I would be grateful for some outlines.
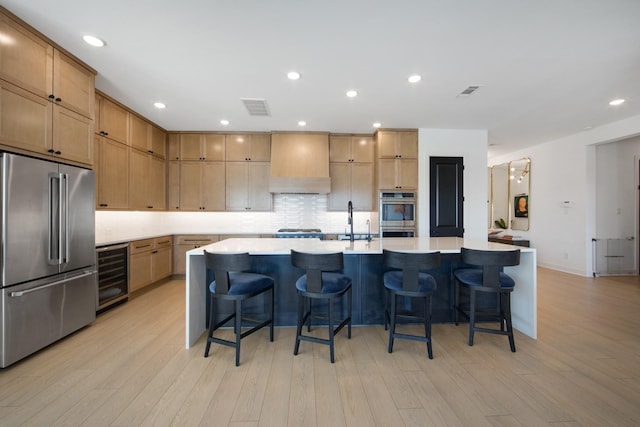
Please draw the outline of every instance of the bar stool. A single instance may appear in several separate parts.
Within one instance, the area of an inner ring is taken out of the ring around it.
[[[235,366],[239,366],[240,356],[240,343],[241,339],[268,325],[270,326],[270,341],[273,342],[274,336],[274,280],[270,276],[246,272],[250,267],[250,257],[248,253],[224,254],[205,252],[205,262],[207,270],[213,271],[216,279],[209,284],[210,299],[210,323],[204,357],[208,357],[211,343],[215,343],[235,348],[236,352]],[[270,317],[263,321],[242,317],[242,301],[270,291]],[[217,300],[233,301],[235,311],[216,324],[215,315]],[[235,342],[215,337],[213,332],[234,318]],[[253,328],[241,333],[242,320],[254,324]]]
[[[330,361],[334,364],[334,336],[347,324],[348,338],[351,339],[352,291],[352,278],[336,271],[343,270],[343,253],[320,254],[312,253],[304,253],[291,250],[291,261],[293,266],[307,270],[305,274],[298,278],[295,284],[298,296],[298,308],[296,340],[294,350],[294,355],[298,354],[299,346],[301,340],[329,345],[330,349]],[[307,330],[311,332],[312,300],[326,300],[328,307],[328,318],[313,316],[315,318],[321,318],[328,320],[328,340],[302,334],[303,325],[307,322]],[[346,295],[347,301],[347,317],[334,328],[334,301]]]
[[[461,248],[461,262],[481,268],[464,268],[454,271],[455,315],[455,324],[458,325],[460,313],[469,319],[469,346],[473,346],[474,332],[482,332],[509,336],[508,337],[512,353],[516,351],[514,340],[511,316],[510,296],[515,286],[515,280],[502,271],[502,267],[520,265],[520,250],[478,250]],[[489,312],[476,310],[476,292],[493,293],[499,295],[499,312]],[[482,328],[475,326],[476,316],[486,316],[489,320],[493,319],[500,322],[500,329]],[[469,309],[467,313],[460,304],[460,289],[461,285],[469,288]]]
[[[432,275],[419,271],[434,269],[440,266],[441,256],[440,252],[420,253],[407,253],[383,250],[383,265],[400,270],[385,271],[383,278],[386,299],[385,304],[385,331],[390,322],[388,353],[392,352],[395,338],[426,342],[429,359],[433,359],[431,332],[431,298],[437,287],[436,281]],[[413,299],[422,299],[424,303],[424,321],[425,332],[424,336],[396,333],[397,317],[420,319],[414,312],[397,312],[397,296]]]

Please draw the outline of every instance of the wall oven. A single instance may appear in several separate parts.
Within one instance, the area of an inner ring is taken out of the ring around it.
[[[380,202],[379,212],[380,218],[380,233],[381,237],[415,237],[416,226],[417,222],[417,210],[416,193],[409,192],[380,191]]]

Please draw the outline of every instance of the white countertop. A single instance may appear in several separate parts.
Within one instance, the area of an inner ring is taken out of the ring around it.
[[[323,253],[342,252],[346,255],[353,254],[381,254],[384,249],[409,252],[420,252],[439,251],[443,253],[458,253],[461,247],[477,249],[504,250],[512,250],[517,248],[511,245],[453,237],[440,237],[436,238],[422,237],[415,238],[388,238],[367,240],[346,241],[311,239],[279,238],[233,238],[214,243],[189,251],[186,255],[202,255],[204,250],[211,252],[226,253],[248,252],[252,255],[288,255],[292,249],[302,252]],[[531,252],[536,250],[531,248],[517,247],[523,252]]]

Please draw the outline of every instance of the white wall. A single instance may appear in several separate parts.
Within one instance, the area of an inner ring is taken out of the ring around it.
[[[640,134],[640,115],[580,133],[571,136],[490,159],[490,164],[496,164],[523,157],[531,157],[530,230],[527,232],[518,232],[529,239],[537,251],[538,265],[587,276],[592,274],[592,249],[591,238],[597,237],[596,218],[602,216],[602,211],[609,208],[603,206],[598,214],[598,207],[605,203],[598,198],[598,184],[601,180],[601,175],[611,174],[609,168],[620,168],[619,160],[625,156],[618,156],[618,161],[606,160],[599,168],[596,153],[598,144],[613,142]],[[572,208],[563,208],[560,203],[566,200],[572,201]],[[601,187],[600,193],[611,191],[610,188]],[[608,182],[617,180],[613,176]]]
[[[487,147],[488,135],[486,130],[419,129],[419,194],[418,207],[419,211],[418,234],[422,236],[429,236],[430,217],[429,212],[429,158],[433,156],[462,157],[464,166],[463,191],[465,199],[463,210],[464,234],[466,238],[486,240],[487,236],[488,213],[487,204],[488,200],[487,171]]]

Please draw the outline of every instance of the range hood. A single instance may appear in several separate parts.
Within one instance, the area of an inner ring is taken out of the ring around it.
[[[299,133],[273,132],[271,138],[271,156],[269,189],[271,193],[292,193],[315,194],[325,194],[330,192],[331,184],[329,174],[329,138],[328,133]]]

